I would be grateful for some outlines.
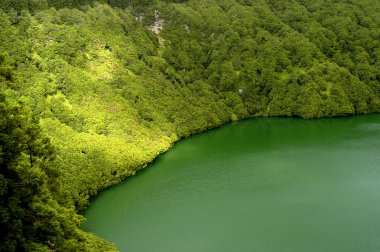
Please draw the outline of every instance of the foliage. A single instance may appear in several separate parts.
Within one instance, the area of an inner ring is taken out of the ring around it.
[[[9,149],[6,155],[15,155],[10,169],[16,171],[14,180],[26,181],[36,187],[34,191],[21,187],[14,190],[18,199],[25,194],[26,203],[15,203],[15,209],[28,209],[13,214],[17,220],[27,215],[40,216],[35,224],[20,222],[13,227],[27,231],[2,230],[10,251],[15,250],[15,241],[22,241],[21,246],[35,246],[39,248],[69,250],[70,246],[82,246],[81,250],[113,250],[111,245],[77,229],[81,219],[72,210],[82,210],[88,203],[88,199],[99,191],[134,174],[179,139],[220,125],[230,121],[255,116],[291,116],[307,118],[316,118],[380,112],[380,13],[380,4],[375,0],[366,0],[359,3],[347,0],[337,1],[323,0],[319,1],[241,0],[138,1],[128,0],[103,1],[35,0],[3,0],[0,7],[0,91],[8,96],[8,101],[2,98],[2,124],[1,135],[17,134],[11,139],[20,143]],[[37,230],[51,226],[53,222],[62,224],[46,231],[42,237],[36,239]],[[7,188],[13,184],[1,182],[2,197],[10,197],[11,193]],[[1,153],[5,152],[6,140],[2,140]],[[9,119],[12,114],[27,121]],[[54,159],[51,159],[51,146],[54,146]],[[13,180],[3,175],[2,181]]]
[[[86,244],[86,236],[82,234],[78,227],[82,220],[82,216],[76,215],[74,207],[65,207],[59,204],[52,194],[56,189],[50,185],[56,183],[58,172],[51,164],[54,157],[54,150],[47,138],[43,136],[36,120],[22,102],[10,101],[6,100],[4,95],[0,95],[0,127],[1,131],[0,136],[0,216],[1,220],[0,231],[0,251],[79,251],[91,248],[94,243]]]

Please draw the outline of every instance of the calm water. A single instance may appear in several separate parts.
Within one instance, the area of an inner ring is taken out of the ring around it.
[[[181,141],[137,176],[129,179],[124,183],[103,192],[91,201],[91,207],[84,213],[87,220],[83,228],[114,243],[123,252],[167,252],[176,251],[207,252],[273,252],[373,252],[380,252],[380,115],[310,121],[291,119],[254,119],[233,124]]]

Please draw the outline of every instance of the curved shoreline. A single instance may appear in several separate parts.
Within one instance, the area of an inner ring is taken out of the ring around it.
[[[197,135],[221,128],[232,123],[236,123],[248,120],[257,119],[269,118],[274,119],[278,118],[281,119],[287,119],[308,120],[306,121],[333,119],[346,118],[362,116],[375,115],[380,115],[380,113],[369,113],[367,114],[356,114],[341,116],[337,116],[317,118],[305,118],[299,117],[277,116],[252,116],[232,121],[206,129],[206,130],[194,133],[186,137],[179,138],[177,141],[171,142],[169,148],[161,152],[152,159],[153,160],[148,161],[142,165],[138,166],[135,170],[135,174],[127,176],[120,180],[119,178],[113,182],[106,186],[90,197],[90,199],[96,196],[103,191],[108,189],[113,186],[118,184],[123,183],[130,177],[137,175],[141,171],[151,164],[160,156],[164,154],[171,149],[177,143],[181,141],[191,137]],[[80,209],[78,212],[84,211],[88,206],[84,209]]]
[[[164,179],[167,177],[168,177],[169,181],[177,181],[178,178],[182,178],[186,177],[191,174],[193,173],[191,172],[189,173],[188,169],[187,165],[188,165],[192,158],[193,157],[188,156],[189,152],[187,152],[191,150],[191,153],[193,153],[193,149],[190,148],[190,150],[187,147],[183,147],[187,145],[184,145],[180,144],[178,148],[176,148],[176,154],[168,154],[167,158],[160,159],[160,160],[158,163],[154,164],[154,167],[158,168],[164,164],[167,164],[163,167],[160,168],[162,169],[157,169],[149,170],[149,172],[144,175],[144,173],[145,169],[143,172],[143,176],[139,179],[141,180],[136,179],[133,180],[132,184],[125,183],[124,185],[117,186],[116,188],[112,188],[117,192],[118,192],[116,195],[120,195],[117,197],[121,197],[122,195],[126,195],[124,199],[119,201],[116,199],[114,199],[118,202],[115,202],[115,206],[111,208],[107,207],[108,206],[113,203],[111,202],[109,202],[109,203],[105,205],[100,207],[100,209],[104,209],[100,211],[102,212],[105,211],[104,214],[107,214],[108,210],[109,211],[111,215],[111,216],[107,216],[107,218],[116,218],[117,220],[117,216],[112,217],[112,214],[111,213],[119,213],[120,215],[120,210],[116,210],[119,209],[124,209],[124,207],[122,207],[119,205],[123,203],[121,202],[126,202],[126,209],[132,208],[133,210],[133,215],[131,216],[128,214],[123,217],[123,219],[127,218],[130,222],[132,217],[132,219],[135,219],[137,214],[138,217],[141,214],[143,215],[150,216],[150,214],[153,214],[151,215],[155,216],[154,212],[160,213],[160,211],[154,211],[154,209],[152,213],[147,213],[145,214],[144,215],[144,210],[140,209],[140,207],[145,206],[145,203],[138,203],[140,201],[146,200],[145,197],[146,195],[148,198],[148,202],[154,201],[153,199],[149,200],[149,197],[157,196],[159,198],[156,200],[160,201],[160,198],[158,194],[157,193],[159,192],[153,193],[155,195],[148,196],[152,193],[151,190],[156,190],[153,188],[163,188],[166,196],[164,196],[163,200],[168,199],[169,196],[170,198],[170,188],[165,188],[165,184],[168,182]],[[344,130],[342,131],[339,129],[353,129],[352,125],[356,125],[357,124],[352,124],[350,123],[352,118],[349,117],[347,118],[343,118],[342,117],[343,121],[342,122],[339,118],[333,119],[335,123],[331,123],[326,120],[321,121],[316,124],[314,122],[316,121],[312,120],[296,120],[299,122],[293,122],[289,121],[293,119],[290,118],[284,119],[285,121],[280,122],[284,118],[262,118],[263,120],[262,121],[258,123],[253,120],[252,122],[247,122],[247,124],[244,123],[244,125],[258,125],[253,127],[255,127],[260,130],[260,131],[253,134],[254,135],[261,134],[265,132],[266,132],[269,134],[272,134],[275,131],[278,136],[280,136],[280,139],[282,139],[282,136],[289,140],[289,139],[293,139],[292,136],[290,136],[280,135],[284,133],[288,133],[291,128],[292,127],[287,127],[283,128],[283,125],[287,125],[291,123],[295,123],[297,125],[301,125],[299,129],[301,130],[294,133],[298,136],[302,137],[303,140],[302,141],[303,144],[307,144],[307,146],[311,147],[313,146],[314,148],[314,142],[312,139],[317,140],[315,139],[319,139],[319,137],[313,134],[316,132],[312,129],[318,128],[318,126],[320,129],[320,134],[323,134],[319,136],[323,139],[328,140],[328,144],[330,140],[335,139],[339,142],[340,141],[345,141],[346,139],[345,135],[344,133],[340,134],[338,133],[336,137],[337,138],[334,138],[335,134],[330,138],[329,135],[330,130],[334,130],[338,132],[344,132]],[[196,143],[200,144],[199,141],[206,141],[204,146],[206,145],[206,142],[212,144],[210,145],[215,147],[217,146],[221,146],[220,144],[225,141],[223,137],[220,139],[221,134],[211,134],[207,136],[213,137],[211,138],[214,140],[209,139],[209,140],[204,139],[206,138],[199,137],[192,139],[188,139],[189,143],[191,143],[190,146],[197,148],[197,144]],[[177,188],[178,189],[172,192],[172,193],[178,196],[174,196],[173,199],[177,199],[181,198],[185,200],[186,197],[181,197],[177,195],[177,190],[180,190],[181,187],[184,186],[184,188],[193,188],[193,186],[189,181],[191,181],[195,182],[192,180],[190,178],[188,182],[186,179],[187,182],[183,181],[184,184],[182,184],[182,182],[175,183],[182,186]],[[111,192],[107,192],[104,196],[103,194],[103,199],[101,195],[100,198],[96,199],[96,206],[98,209],[100,205],[98,204],[103,204],[104,202],[104,197],[108,198],[108,200],[113,197]],[[268,132],[265,129],[267,124],[265,119],[272,120],[270,121],[273,123],[275,124],[273,125],[278,125],[275,127],[270,127],[271,130],[272,131]],[[187,164],[184,166],[182,166],[181,163],[177,163],[182,161],[177,161],[180,160],[182,158],[178,159],[178,151],[180,151],[180,153],[182,149],[182,155],[186,155],[187,156],[183,158],[186,160],[184,164]],[[202,196],[205,192],[206,188],[202,189],[203,188],[198,186],[201,186],[202,182],[200,182],[200,184],[195,183],[195,185],[194,185],[196,188],[200,188],[200,192],[204,192],[198,196]],[[203,148],[197,150],[194,155],[196,155],[201,160],[204,160],[201,158],[205,158],[199,153],[202,152],[203,154]],[[245,136],[241,135],[241,133],[238,134],[240,135],[236,135],[236,140],[232,140],[236,143],[240,143],[240,142],[239,138],[244,137],[245,139]],[[229,147],[227,148],[228,150],[236,148],[237,147],[235,145],[230,145],[232,144],[228,141],[227,142]],[[218,179],[225,178],[222,174],[227,175],[222,172],[221,174],[221,176],[216,176],[215,179],[216,179],[215,183],[217,183]],[[242,144],[244,145],[240,146],[240,149],[236,150],[236,153],[245,153],[240,151],[238,151],[242,148],[246,148],[243,146],[251,146],[250,144],[246,145]],[[235,171],[238,173],[234,174],[236,173],[232,171],[228,171],[233,173],[230,174],[229,172],[228,174],[232,175],[235,174],[236,176],[235,180],[236,179],[239,177],[240,177],[239,172]],[[203,176],[197,173],[197,169],[194,169],[195,175],[196,177],[201,178],[203,177]],[[222,130],[218,132],[226,132],[223,134],[231,134],[231,131],[227,129],[228,130]],[[309,134],[311,129],[312,131],[313,133],[311,141],[307,135],[308,132]],[[130,228],[126,228],[126,230],[133,230],[133,227],[135,227],[136,223],[131,223],[132,227]],[[207,178],[206,181],[211,182],[209,181],[214,181],[213,178],[214,177],[206,177],[208,176],[204,177]],[[169,170],[167,166],[170,165],[169,162],[173,162],[174,160],[174,164],[171,164],[172,168],[170,168],[175,170]],[[169,173],[171,171],[175,174],[173,178],[170,178]],[[230,128],[229,129],[236,129],[237,126],[229,127],[232,125],[228,125],[226,126]],[[253,131],[249,131],[249,128],[244,128],[245,126],[243,127],[246,133]],[[285,172],[284,177],[284,178],[288,178],[288,174],[290,176],[289,174],[284,171],[282,172]],[[130,206],[131,202],[131,198],[132,200],[132,204],[135,205],[136,203],[137,202],[136,208],[132,206]],[[313,167],[316,168],[318,167],[318,164],[316,163],[315,162]],[[210,196],[213,195],[212,190],[211,191],[209,194],[206,193],[205,195],[209,195],[210,193]],[[146,225],[145,223],[143,227],[140,228],[143,230],[148,227],[144,226]],[[328,130],[326,128],[325,125],[328,127],[332,126],[332,128]],[[324,149],[322,153],[324,153],[327,155],[325,150],[323,146],[322,149]],[[314,155],[307,151],[304,153],[310,155],[308,154]],[[261,147],[256,147],[259,149],[255,149],[258,151],[261,150]],[[273,171],[274,172],[279,170],[277,170],[269,169],[269,171]],[[178,173],[182,174],[181,173],[182,170],[185,174],[180,175],[178,175]],[[187,167],[186,169],[181,169],[178,167]],[[302,172],[298,174],[307,174],[309,173]],[[94,214],[92,214],[92,219],[94,222]],[[132,235],[132,238],[129,239],[135,239],[137,238]],[[293,171],[293,168],[289,167],[290,170],[288,171]],[[281,154],[279,157],[285,158],[282,156],[285,154]],[[221,187],[220,186],[216,188],[222,188],[225,187],[221,185]],[[289,154],[295,153],[290,150]],[[276,141],[274,142],[280,141],[280,142],[284,140],[274,140]],[[331,159],[327,158],[326,162],[330,162],[328,161]],[[354,138],[352,139],[356,139],[356,135],[352,137]],[[252,137],[247,137],[247,139],[252,139]],[[176,157],[173,159],[169,158],[170,156],[172,157]],[[215,169],[212,169],[210,170],[215,172]],[[156,181],[157,184],[158,182],[158,185],[154,185]],[[251,185],[254,186],[255,186],[256,183],[255,183]],[[210,149],[210,147],[205,147],[207,150],[207,148]],[[324,171],[323,169],[319,172],[323,172]],[[256,189],[260,189],[261,188],[260,186]],[[186,205],[186,207],[192,207],[187,205]],[[148,212],[149,212],[149,209],[145,210]],[[143,213],[141,213],[140,212],[140,210],[143,211]],[[124,228],[126,226],[125,222],[124,224]],[[110,225],[113,226],[111,221]],[[103,236],[100,237],[104,237],[104,233],[103,231]],[[143,251],[149,251],[147,250],[140,250]],[[276,120],[276,119],[280,119],[280,121]],[[235,138],[231,136],[231,138],[235,139]],[[278,146],[276,143],[274,146]],[[259,157],[256,155],[252,155],[257,157]],[[296,161],[297,163],[298,161],[298,157]],[[225,162],[223,160],[223,158],[221,162]],[[264,171],[262,169],[258,171]],[[120,248],[122,252],[124,250]],[[140,191],[140,189],[142,194],[141,196]],[[296,141],[299,143],[300,143],[298,140]],[[356,152],[354,149],[353,151],[356,153]],[[196,161],[197,165],[198,167],[198,163]],[[145,181],[145,185],[144,183],[141,183]],[[162,203],[165,205],[166,205],[166,203]],[[133,244],[135,244],[139,241],[135,241],[137,242]],[[358,121],[362,121],[363,122],[362,120],[358,120]],[[324,126],[323,127],[319,127],[319,126]],[[205,156],[208,156],[206,153]],[[205,170],[209,170],[207,169],[202,169]],[[287,153],[286,151],[283,153]],[[228,187],[226,183],[227,189]],[[131,194],[129,193],[127,192],[131,192]],[[137,192],[137,196],[135,195]],[[208,162],[205,163],[209,164]],[[191,198],[190,196],[189,201]],[[99,233],[96,234],[100,235]],[[301,134],[301,135],[297,135],[299,134]],[[292,157],[292,156],[293,155],[289,156]],[[275,163],[277,162],[275,161],[274,161]],[[259,176],[260,178],[262,177],[260,176]],[[199,180],[202,181],[202,179]],[[298,181],[298,179],[295,180]],[[227,183],[230,184],[230,182]],[[197,196],[194,197],[197,198]],[[172,204],[171,204],[172,206],[174,205]],[[196,205],[193,206],[196,207]],[[169,210],[168,210],[169,212],[171,211]],[[160,217],[157,218],[160,219]],[[107,230],[108,230],[109,229],[104,229]],[[346,120],[343,119],[348,119]],[[341,127],[343,126],[344,128]],[[262,138],[261,141],[263,140]],[[268,142],[269,143],[272,141]],[[218,164],[217,166],[219,167]],[[181,205],[183,204],[178,204]],[[113,209],[116,208],[118,209]],[[126,217],[129,216],[128,218]],[[137,219],[136,221],[138,222]],[[100,223],[102,222],[101,220]],[[100,225],[99,228],[101,227]],[[131,250],[134,251],[136,250]],[[355,121],[357,120],[353,120]],[[347,123],[348,121],[348,125]],[[276,130],[277,128],[277,132]],[[241,132],[240,130],[239,132]],[[277,151],[276,153],[278,153]],[[329,153],[328,155],[330,155]],[[230,160],[229,158],[228,160]],[[201,162],[203,161],[199,161]],[[201,168],[200,170],[202,170]],[[319,170],[318,168],[317,170]],[[292,174],[291,172],[290,174]],[[187,183],[187,187],[186,185]],[[115,196],[115,192],[114,194]],[[206,202],[208,202],[207,200]],[[133,203],[134,201],[135,203]],[[148,207],[150,208],[152,207]],[[183,209],[182,207],[181,209]],[[173,211],[175,211],[174,209]],[[107,232],[109,231],[105,231]],[[353,118],[355,119],[354,117]],[[290,120],[287,120],[288,119]],[[348,126],[345,126],[346,125]],[[202,139],[204,140],[201,140]],[[212,141],[209,141],[210,140]],[[314,167],[315,166],[317,167]],[[281,172],[280,173],[281,175]],[[197,180],[198,182],[198,179]],[[152,183],[154,184],[151,184]],[[211,198],[210,199],[211,201]],[[161,206],[161,203],[160,204]],[[95,225],[96,227],[96,224]]]

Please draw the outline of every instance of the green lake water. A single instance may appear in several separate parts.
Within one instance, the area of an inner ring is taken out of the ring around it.
[[[380,115],[316,120],[286,119],[255,119],[234,123],[181,141],[136,176],[101,193],[91,201],[91,206],[83,213],[88,220],[82,227],[115,244],[121,252],[169,252],[173,251],[210,252],[369,252],[380,252]]]

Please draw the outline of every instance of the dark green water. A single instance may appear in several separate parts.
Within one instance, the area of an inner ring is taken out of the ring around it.
[[[91,207],[84,213],[87,220],[83,228],[114,243],[121,251],[140,252],[164,252],[177,251],[206,252],[232,252],[236,251],[279,252],[376,252],[380,251],[380,115],[309,121],[293,119],[254,119],[233,124],[181,141],[141,173],[122,184],[105,191],[91,201]]]

